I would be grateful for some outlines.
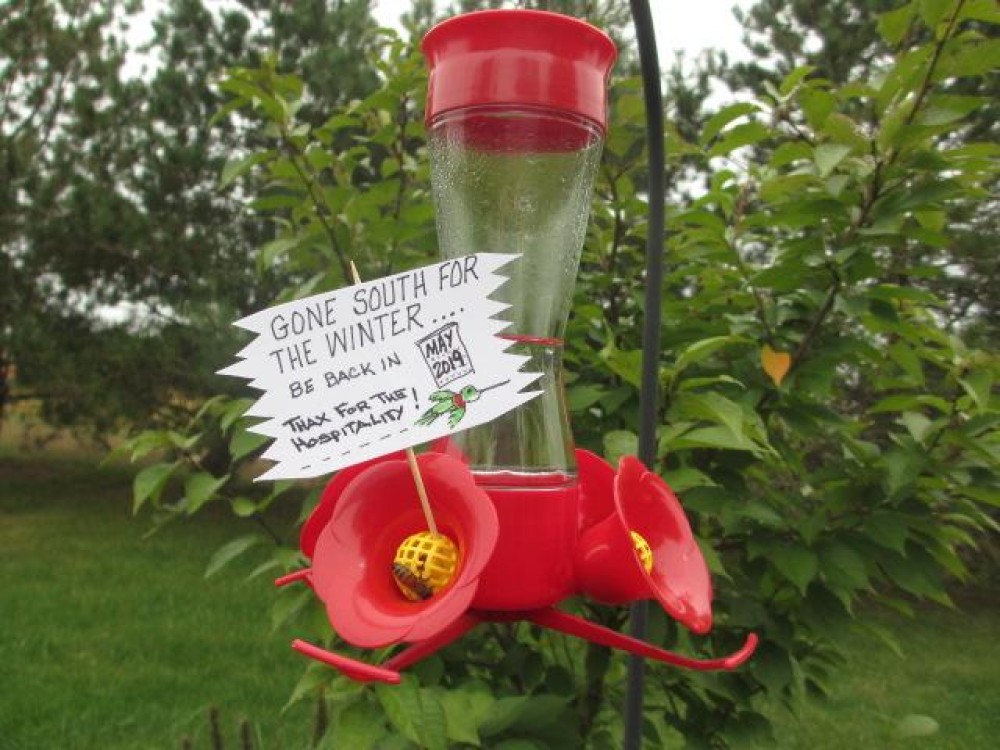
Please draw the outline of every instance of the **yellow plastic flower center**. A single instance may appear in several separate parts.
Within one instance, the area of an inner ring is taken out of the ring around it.
[[[408,536],[397,549],[392,567],[393,577],[398,587],[407,598],[413,601],[426,600],[445,587],[453,580],[457,571],[459,558],[457,546],[446,536],[425,531]]]
[[[642,535],[635,531],[630,531],[631,535],[636,552],[640,559],[640,561],[647,574],[652,572],[654,562],[651,548],[649,544]]]

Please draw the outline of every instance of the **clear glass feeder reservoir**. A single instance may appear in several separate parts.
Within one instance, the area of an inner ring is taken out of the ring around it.
[[[432,125],[429,138],[440,248],[445,259],[474,252],[517,253],[522,257],[502,270],[510,279],[492,297],[511,306],[501,317],[512,322],[506,333],[515,341],[514,351],[532,357],[526,369],[543,373],[538,385],[544,394],[495,421],[457,436],[455,440],[476,470],[501,474],[570,474],[573,469],[573,448],[560,377],[563,338],[589,212],[592,180],[600,157],[602,134],[591,122],[572,115],[524,109],[479,108],[441,115]]]
[[[441,252],[445,259],[480,252],[520,254],[520,258],[500,271],[510,278],[492,297],[511,306],[499,316],[511,322],[503,335],[514,342],[512,351],[531,357],[525,369],[543,374],[536,385],[544,393],[491,423],[454,435],[451,449],[469,464],[478,482],[494,500],[508,544],[497,545],[506,558],[498,567],[508,575],[521,564],[526,586],[538,586],[538,607],[560,600],[572,587],[571,552],[577,531],[578,502],[574,446],[562,386],[562,341],[570,308],[606,126],[606,81],[617,52],[604,33],[576,19],[542,11],[480,11],[456,17],[430,30],[422,45],[431,69],[427,116],[431,171]],[[555,569],[536,570],[531,550],[536,545],[567,547]],[[480,608],[505,609],[503,597],[490,598],[489,570],[485,571]]]

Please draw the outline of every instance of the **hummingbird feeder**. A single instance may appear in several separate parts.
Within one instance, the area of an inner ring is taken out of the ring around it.
[[[507,282],[494,295],[510,324],[504,336],[538,374],[542,394],[489,423],[453,434],[416,459],[436,516],[438,533],[428,534],[406,457],[398,452],[341,470],[333,477],[301,533],[301,549],[311,566],[278,580],[279,586],[303,579],[324,603],[333,629],[347,642],[364,649],[409,644],[378,666],[297,640],[293,647],[359,681],[399,682],[401,670],[431,655],[482,622],[522,620],[657,661],[700,670],[734,669],[752,655],[758,641],[752,633],[738,651],[720,659],[700,660],[679,655],[560,610],[557,605],[576,594],[612,605],[652,599],[692,632],[706,634],[712,625],[710,576],[680,503],[666,483],[634,457],[624,457],[616,470],[596,455],[575,449],[562,384],[563,340],[607,123],[606,86],[617,51],[609,36],[580,20],[539,10],[492,10],[459,15],[432,28],[421,44],[430,69],[426,119],[439,242],[445,260],[474,252],[519,254]],[[451,417],[479,394],[457,391],[429,412],[428,419]]]

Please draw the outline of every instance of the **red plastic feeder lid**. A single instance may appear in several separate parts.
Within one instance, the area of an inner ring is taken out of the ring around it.
[[[615,44],[604,32],[576,18],[550,12],[530,10],[487,10],[455,16],[435,26],[424,37],[421,48],[428,61],[430,72],[426,116],[428,125],[438,116],[454,110],[481,106],[512,105],[543,108],[575,114],[593,122],[606,132],[607,120],[607,80],[617,55]]]

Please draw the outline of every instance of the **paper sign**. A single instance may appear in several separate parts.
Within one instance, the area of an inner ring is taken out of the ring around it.
[[[457,323],[451,322],[434,331],[418,341],[417,344],[438,386],[442,387],[455,380],[474,372],[471,359],[461,337]]]
[[[510,324],[492,317],[509,306],[487,297],[507,280],[496,271],[519,256],[498,254],[475,254],[271,307],[234,323],[257,334],[257,338],[238,354],[241,360],[220,373],[252,380],[250,385],[265,392],[246,414],[267,419],[248,429],[275,439],[263,456],[277,463],[258,479],[306,478],[330,473],[340,468],[486,423],[538,395],[539,391],[521,392],[541,375],[519,371],[529,358],[505,351],[512,344],[496,335]]]

